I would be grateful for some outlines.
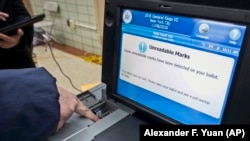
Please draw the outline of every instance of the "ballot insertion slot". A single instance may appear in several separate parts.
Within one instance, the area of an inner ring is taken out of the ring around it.
[[[110,102],[105,100],[105,99],[98,100],[95,96],[95,95],[90,92],[91,91],[88,91],[81,93],[77,95],[78,99],[82,102],[94,112],[99,118],[103,118],[110,114],[118,108],[117,105],[114,104]]]

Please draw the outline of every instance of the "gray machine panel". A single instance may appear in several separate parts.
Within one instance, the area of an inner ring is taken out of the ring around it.
[[[94,123],[90,120],[86,118],[80,117],[79,115],[75,114],[73,114],[71,118],[64,124],[63,128],[54,135],[48,138],[46,141],[60,141],[64,140],[69,137],[78,132],[86,128],[90,125]]]
[[[105,117],[99,121],[98,121],[87,128],[84,129],[63,140],[64,141],[90,141],[94,140],[95,136],[99,135],[102,132],[126,117],[129,115],[128,113],[120,109],[118,109],[111,114]]]
[[[100,120],[96,122],[95,123],[90,120],[85,118],[79,117],[79,115],[75,114],[71,117],[60,131],[56,134],[48,138],[46,141],[82,141],[80,140],[86,141],[90,141],[94,139],[95,137],[96,136],[116,123],[123,119],[129,115],[130,114],[120,109],[117,109],[117,110],[113,112],[107,116]]]
[[[123,110],[129,108],[119,108],[120,106],[115,103],[111,100],[108,100],[105,95],[106,85],[102,83],[102,84],[99,85],[91,89],[86,93],[83,94],[82,97],[77,97],[88,106],[91,107],[97,107],[92,105],[95,105],[100,101],[102,108],[106,109],[110,109],[107,115],[103,116],[101,120],[94,122],[86,118],[82,117],[81,117],[77,114],[74,113],[70,118],[64,125],[63,128],[54,135],[47,138],[45,141],[82,141],[80,140],[86,141],[90,141],[92,140],[99,134],[110,127],[126,117],[131,114],[131,111]],[[94,94],[92,95],[94,96],[89,96],[88,93]],[[105,104],[104,105],[103,107],[103,100]]]

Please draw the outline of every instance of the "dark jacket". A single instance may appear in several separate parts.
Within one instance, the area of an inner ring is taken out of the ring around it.
[[[27,68],[23,69],[8,69],[0,70],[0,114],[0,141],[43,141],[47,137],[55,133],[60,119],[60,114],[59,95],[56,84],[56,79],[44,68]]]
[[[24,34],[21,39],[19,44],[16,46],[12,48],[8,49],[4,49],[0,47],[0,69],[13,69],[20,68],[35,67],[35,64],[32,58],[32,48],[33,50],[32,44],[34,31],[33,26],[27,26],[22,28],[24,32]],[[22,1],[23,0],[0,0],[0,11],[4,12],[9,14],[9,18],[7,18],[7,21],[0,21],[0,28],[10,24],[12,24],[21,20],[25,18],[26,17],[30,17],[30,16]]]

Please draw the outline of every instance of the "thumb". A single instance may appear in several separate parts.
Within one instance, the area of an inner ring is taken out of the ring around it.
[[[23,36],[24,33],[22,29],[20,27],[17,31],[17,35],[19,35],[19,37]]]

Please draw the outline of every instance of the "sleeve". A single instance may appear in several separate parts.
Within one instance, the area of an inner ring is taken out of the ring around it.
[[[30,17],[30,15],[27,10],[22,0],[11,0],[11,5],[13,17],[13,21],[14,23],[23,19],[26,17]],[[32,51],[33,46],[32,44],[34,32],[34,28],[33,25],[31,25],[29,26],[23,27],[22,29],[24,33],[24,35],[22,37],[18,46],[15,47],[17,48],[24,48],[31,49]]]
[[[20,141],[40,141],[51,135],[55,133],[60,119],[60,114],[59,95],[56,84],[56,79],[51,75],[43,68],[28,68],[26,69],[0,70],[0,114],[1,112],[0,121],[0,140],[7,141],[17,140]]]

